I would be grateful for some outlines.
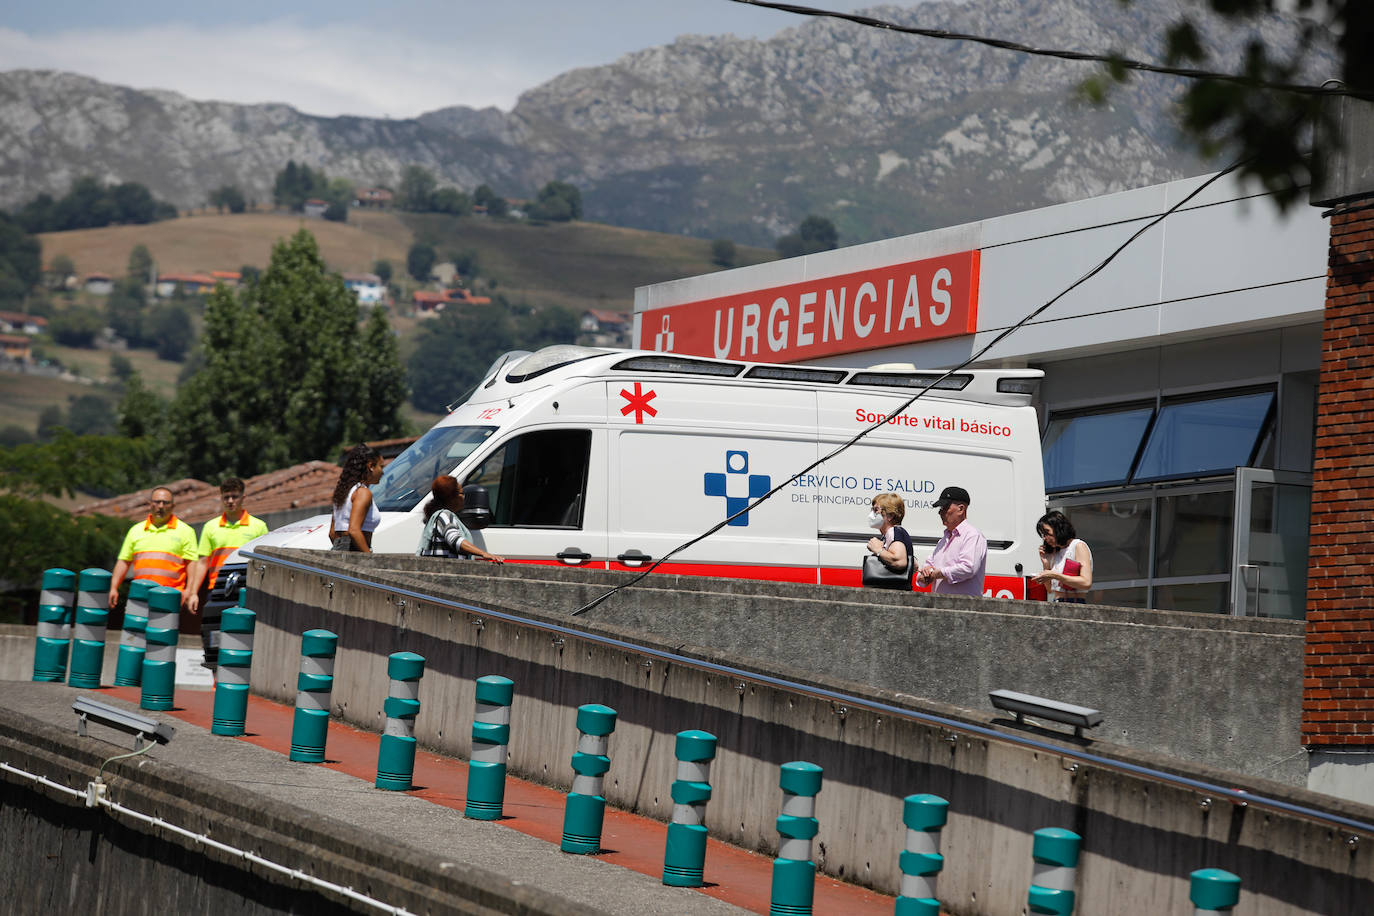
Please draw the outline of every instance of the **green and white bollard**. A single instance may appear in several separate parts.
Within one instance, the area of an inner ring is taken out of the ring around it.
[[[819,823],[815,815],[816,797],[822,786],[823,768],[807,762],[790,762],[782,765],[779,784],[783,791],[782,805],[776,824],[780,837],[778,856],[774,861],[769,916],[810,916],[813,907],[816,866],[812,859],[812,842],[818,832]]]
[[[324,762],[333,680],[334,659],[337,649],[338,636],[324,629],[311,629],[302,634],[301,662],[289,757],[293,761],[316,763]]]
[[[671,790],[674,805],[672,819],[667,831],[662,881],[664,885],[684,887],[700,887],[703,883],[707,830],[704,824],[705,808],[713,793],[709,780],[710,765],[716,754],[717,738],[706,731],[689,730],[677,733],[675,748],[677,771]]]
[[[1190,893],[1190,901],[1194,904],[1196,916],[1218,913],[1230,913],[1238,903],[1241,884],[1241,880],[1238,876],[1220,869],[1210,868],[1191,872]]]
[[[416,749],[415,720],[420,708],[419,687],[425,664],[424,657],[410,652],[400,652],[389,655],[388,674],[390,681],[389,695],[384,703],[385,727],[380,743],[375,786],[382,789],[407,791],[412,788]]]
[[[215,674],[216,683],[211,732],[218,735],[237,736],[245,735],[247,702],[250,691],[250,676],[256,613],[243,607],[225,608],[221,619],[219,659]]]
[[[169,710],[173,708],[176,670],[176,650],[179,633],[181,592],[173,587],[157,586],[148,591],[148,620],[145,632],[146,646],[142,670],[141,708],[151,710]]]
[[[146,630],[148,619],[148,593],[157,583],[147,579],[137,579],[131,583],[126,601],[121,640],[117,660],[114,682],[116,686],[141,686],[143,661],[146,649]]]
[[[106,632],[109,614],[108,595],[112,576],[108,570],[89,568],[79,573],[71,650],[71,657],[68,684],[73,687],[99,688],[103,671]]]
[[[506,758],[509,741],[514,682],[507,678],[493,675],[478,678],[476,682],[475,712],[472,730],[472,748],[469,762],[465,814],[469,819],[496,820],[502,817],[507,766]]]
[[[62,683],[66,677],[71,634],[71,618],[76,579],[75,572],[62,568],[50,568],[43,572],[37,618],[33,681]]]
[[[1063,828],[1046,828],[1035,831],[1033,838],[1033,869],[1028,898],[1029,912],[1035,914],[1050,914],[1054,916],[1069,916],[1074,909],[1076,872],[1082,841],[1079,835]]]
[[[615,710],[601,704],[588,704],[578,707],[577,726],[580,733],[577,751],[572,758],[572,766],[575,772],[572,788],[567,798],[561,845],[562,851],[575,854],[593,854],[599,851],[606,801],[602,794],[604,774],[608,771],[610,763],[608,754],[609,736],[614,730],[617,714]]]
[[[939,916],[940,908],[936,890],[937,877],[943,866],[943,857],[940,853],[940,834],[947,821],[948,801],[938,796],[929,794],[916,794],[905,797],[903,820],[906,829],[906,846],[899,859],[902,876],[899,895],[895,903],[894,916]]]

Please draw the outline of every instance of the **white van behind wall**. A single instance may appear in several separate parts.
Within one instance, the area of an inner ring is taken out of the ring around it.
[[[936,372],[884,367],[854,370],[749,363],[563,346],[497,362],[470,398],[392,462],[372,492],[383,518],[372,543],[378,552],[414,553],[432,478],[444,472],[487,489],[491,521],[472,540],[513,562],[637,570],[700,534],[869,426],[940,375]],[[657,568],[661,572],[859,586],[870,499],[879,492],[898,492],[908,505],[904,526],[913,537],[918,558],[927,556],[943,529],[931,503],[946,485],[960,485],[971,493],[970,519],[989,539],[987,595],[1025,598],[1025,575],[1039,569],[1034,526],[1045,506],[1038,422],[1030,400],[1039,370],[963,371],[863,440],[798,479],[760,506]],[[329,517],[323,516],[276,530],[255,544],[327,549]]]

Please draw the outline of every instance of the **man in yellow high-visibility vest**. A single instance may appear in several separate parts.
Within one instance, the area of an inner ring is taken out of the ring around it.
[[[215,587],[219,569],[238,547],[268,532],[268,527],[262,520],[249,514],[244,507],[245,483],[236,476],[224,480],[220,486],[222,514],[207,521],[203,526],[197,553],[197,558],[191,569],[186,601],[187,609],[195,613],[201,602],[201,587],[204,583],[207,592]]]
[[[183,605],[186,601],[188,568],[197,557],[197,545],[193,527],[174,515],[174,499],[170,489],[158,486],[150,495],[149,514],[145,520],[135,523],[129,530],[122,544],[112,576],[108,600],[112,610],[118,603],[120,586],[127,574],[132,579],[149,579],[161,586],[173,587],[183,591]]]

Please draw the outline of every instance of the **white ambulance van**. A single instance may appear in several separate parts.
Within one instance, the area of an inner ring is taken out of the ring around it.
[[[378,552],[414,553],[423,527],[423,511],[433,477],[444,473],[486,489],[491,511],[487,527],[473,531],[473,541],[512,562],[623,570],[642,568],[717,524],[881,418],[942,374],[905,367],[841,369],[714,360],[649,352],[558,346],[499,359],[467,400],[389,464],[372,493],[383,518],[372,543]],[[961,485],[971,494],[969,517],[988,540],[986,595],[1025,598],[1026,576],[1039,570],[1035,524],[1045,506],[1037,416],[1031,401],[1040,370],[969,370],[951,376],[893,420],[795,481],[757,508],[657,568],[660,572],[858,586],[865,542],[875,533],[865,525],[873,495],[889,491],[901,494],[918,559],[928,556],[943,529],[932,503],[944,486]],[[253,544],[328,549],[328,515],[280,528]]]

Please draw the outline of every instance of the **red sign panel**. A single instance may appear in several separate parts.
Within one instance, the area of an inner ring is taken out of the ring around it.
[[[979,251],[969,251],[641,312],[640,348],[690,355],[764,362],[790,362],[970,334],[976,331],[979,266]]]

